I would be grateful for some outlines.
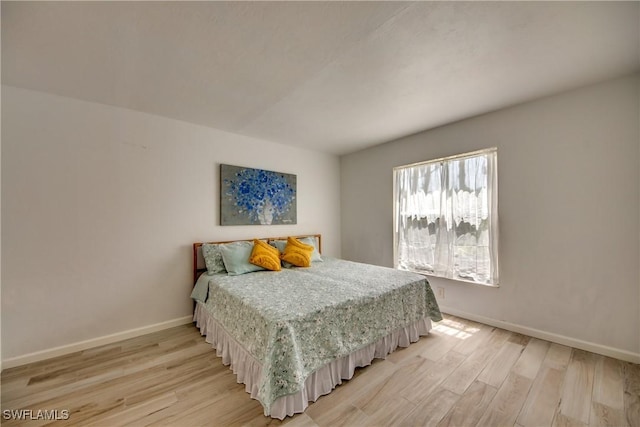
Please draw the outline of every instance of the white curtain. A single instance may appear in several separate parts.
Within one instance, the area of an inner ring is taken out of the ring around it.
[[[477,154],[462,156],[441,161],[425,163],[394,169],[396,267],[453,279],[465,280],[486,284],[498,284],[497,173],[497,152],[494,148]]]

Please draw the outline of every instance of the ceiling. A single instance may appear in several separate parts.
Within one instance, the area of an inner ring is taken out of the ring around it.
[[[162,2],[2,2],[2,83],[146,112],[271,141],[341,155],[430,128],[558,92],[640,70],[640,2]]]

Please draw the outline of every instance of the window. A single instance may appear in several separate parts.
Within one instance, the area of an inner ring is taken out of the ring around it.
[[[497,149],[493,148],[486,150],[394,168],[394,261],[396,268],[447,278],[491,285],[498,285]]]

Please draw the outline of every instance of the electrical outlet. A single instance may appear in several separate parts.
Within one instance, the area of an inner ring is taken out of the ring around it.
[[[443,299],[445,299],[445,289],[442,287],[437,287],[437,294],[438,298]]]

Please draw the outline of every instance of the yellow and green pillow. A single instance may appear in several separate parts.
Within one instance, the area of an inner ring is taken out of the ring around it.
[[[253,249],[249,258],[250,263],[272,271],[280,271],[281,269],[280,253],[278,249],[261,240],[254,239],[253,243],[254,243]]]
[[[309,267],[311,264],[311,256],[315,247],[306,244],[292,237],[288,237],[286,246],[283,252],[280,256],[281,260],[299,267]]]

